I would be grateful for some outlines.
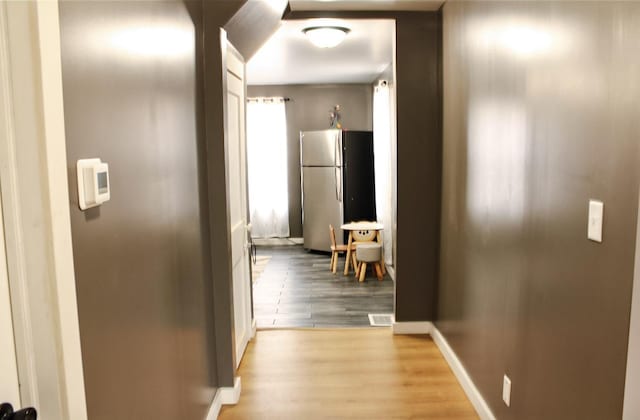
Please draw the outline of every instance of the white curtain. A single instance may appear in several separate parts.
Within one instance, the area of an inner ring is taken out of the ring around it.
[[[259,238],[288,237],[289,231],[287,166],[287,134],[284,98],[259,98],[249,100],[247,107],[247,142],[249,197],[250,217],[252,228],[252,237]]]
[[[376,206],[378,219],[384,226],[383,236],[385,263],[389,265],[393,264],[393,225],[394,221],[393,188],[394,153],[393,142],[393,120],[394,116],[391,101],[391,90],[386,83],[374,86],[373,101],[373,124]]]

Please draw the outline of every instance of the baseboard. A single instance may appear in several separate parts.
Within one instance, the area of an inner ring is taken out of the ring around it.
[[[444,337],[432,323],[428,321],[420,321],[418,322],[395,322],[393,325],[393,334],[430,334],[435,343],[459,382],[480,418],[484,420],[496,420],[488,405],[469,376],[464,367]]]
[[[234,387],[222,387],[217,390],[208,412],[206,420],[215,420],[218,418],[222,405],[234,405],[239,401],[241,390],[241,377],[236,377],[234,381]]]
[[[387,265],[386,264],[385,268],[387,272],[393,281],[397,280],[396,279],[395,271],[394,267]]]
[[[484,420],[495,420],[495,416],[491,411],[488,405],[478,390],[462,364],[444,337],[433,325],[430,334],[435,343],[450,367],[467,396],[471,402],[480,418]]]
[[[217,420],[218,417],[222,406],[220,396],[220,392],[221,391],[217,390],[206,417],[206,420]]]
[[[284,246],[299,245],[304,243],[303,238],[294,238],[288,237],[290,238],[253,238],[252,241],[256,246]]]
[[[241,377],[235,377],[234,383],[234,387],[224,387],[220,388],[221,400],[222,405],[233,405],[238,403],[240,397],[241,391]]]
[[[393,334],[430,334],[433,328],[434,328],[432,322],[426,321],[419,321],[415,322],[394,322],[392,327],[393,331]]]
[[[257,325],[256,320],[254,317],[251,324],[251,339],[255,338],[257,330]]]

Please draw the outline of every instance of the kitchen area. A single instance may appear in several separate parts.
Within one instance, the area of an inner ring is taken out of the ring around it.
[[[257,328],[310,328],[388,326],[393,321],[394,291],[393,236],[395,225],[395,121],[394,58],[395,23],[391,21],[373,20],[319,22],[315,21],[284,21],[283,25],[247,64],[247,146],[249,182],[249,198],[253,244],[253,304]],[[340,44],[332,48],[313,46],[306,34],[306,29],[317,27],[322,23],[344,29],[346,35]],[[361,272],[354,267],[355,246],[349,246],[349,239],[370,243],[378,255]],[[377,222],[364,229],[344,224],[362,221]],[[333,256],[330,226],[335,230],[335,249],[344,250]]]

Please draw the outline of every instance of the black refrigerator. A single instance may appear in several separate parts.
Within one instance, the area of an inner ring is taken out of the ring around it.
[[[365,220],[376,221],[374,160],[373,149],[373,133],[369,131],[329,130],[321,131],[305,131],[300,133],[303,225],[304,248],[312,250],[330,251],[329,224],[333,225],[337,232],[336,239],[339,244],[344,243],[344,236],[339,234],[341,225],[348,222]]]

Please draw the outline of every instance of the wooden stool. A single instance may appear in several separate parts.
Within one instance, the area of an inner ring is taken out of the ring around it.
[[[356,256],[356,247],[359,245],[364,243],[369,244],[375,244],[376,235],[376,231],[368,230],[356,230],[351,232],[352,238],[353,238],[352,245],[352,264],[354,268],[355,276],[357,279],[359,276],[359,263]]]
[[[364,281],[366,273],[367,264],[373,264],[377,278],[381,281],[383,278],[382,269],[380,264],[382,248],[382,245],[377,243],[361,243],[356,245],[356,258],[360,263],[357,271],[360,283]]]

